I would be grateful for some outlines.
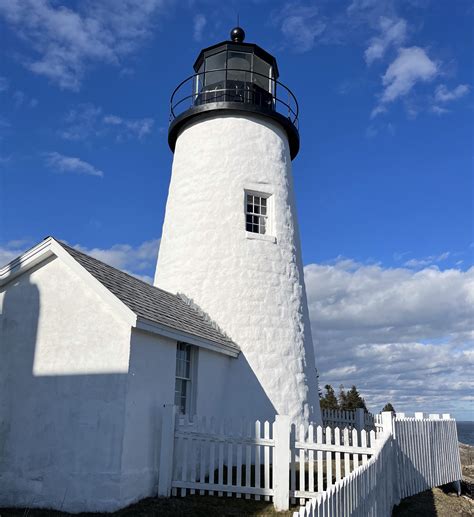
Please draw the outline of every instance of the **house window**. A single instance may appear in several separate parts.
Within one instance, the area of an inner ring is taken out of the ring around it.
[[[266,234],[268,225],[268,196],[261,194],[257,195],[246,193],[246,230],[249,232],[261,234]]]
[[[192,387],[193,365],[193,347],[187,343],[179,342],[177,344],[176,366],[175,387],[175,405],[178,407],[180,414],[190,414],[190,412],[192,401]]]

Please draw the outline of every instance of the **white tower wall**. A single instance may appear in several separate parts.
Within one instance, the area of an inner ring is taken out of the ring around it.
[[[272,403],[277,413],[290,415],[295,421],[321,421],[312,339],[306,297],[292,179],[291,162],[287,135],[281,126],[269,118],[251,114],[235,115],[214,114],[186,126],[179,136],[176,145],[170,186],[154,285],[172,292],[182,292],[208,313],[241,348],[249,364]],[[245,232],[245,190],[269,194],[269,227],[266,235]]]

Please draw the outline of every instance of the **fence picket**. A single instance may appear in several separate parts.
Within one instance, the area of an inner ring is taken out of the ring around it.
[[[294,496],[291,499],[292,504],[296,504],[296,498],[294,494],[296,490],[296,460],[297,454],[295,445],[296,439],[296,433],[295,424],[291,424],[290,429],[290,445],[291,449],[290,454],[290,489]]]
[[[247,444],[246,449],[245,472],[245,487],[250,487],[251,485],[251,446]],[[248,422],[245,427],[246,436],[251,438],[252,434],[252,427],[251,422]],[[248,491],[245,495],[245,499],[250,499],[250,494]]]
[[[367,447],[367,434],[365,430],[362,430],[360,434],[361,434],[361,446],[363,447]],[[368,458],[367,454],[362,454],[362,463],[363,465],[367,463]]]
[[[341,453],[339,452],[335,452],[335,471],[336,482],[340,480],[341,478]],[[341,442],[340,441],[340,431],[339,427],[336,427],[334,431],[334,442],[336,446],[339,446]]]
[[[227,479],[226,481],[228,486],[233,486],[233,446],[232,442],[228,442],[227,459]],[[231,419],[229,419],[228,424],[228,431],[230,435],[233,435],[233,423]],[[232,492],[228,490],[227,494],[228,498],[232,496]]]
[[[242,486],[242,465],[243,447],[242,443],[237,443],[237,478],[236,483],[238,487]],[[239,428],[239,437],[243,437],[244,422],[241,420]],[[237,492],[236,497],[241,499],[242,494]]]
[[[352,446],[357,448],[358,444],[358,434],[356,429],[352,429]],[[358,468],[359,464],[359,457],[358,453],[354,453],[353,456],[353,469],[354,469]]]
[[[260,488],[261,484],[260,482],[261,460],[260,454],[261,452],[261,447],[257,444],[255,448],[255,487]],[[259,439],[261,438],[261,424],[258,419],[255,423],[255,437]],[[255,499],[260,501],[260,496],[256,494]]]
[[[187,477],[187,469],[188,447],[188,442],[189,440],[185,438],[183,441],[183,452],[182,457],[181,476],[181,480],[185,482]],[[186,495],[186,488],[181,488],[181,495],[182,497]]]
[[[216,423],[214,417],[211,417],[209,425],[209,429],[211,437],[209,444],[209,452],[210,456],[209,463],[209,483],[214,485],[215,479],[215,443],[212,437],[214,433],[216,427]],[[210,490],[208,495],[214,495],[214,491]]]
[[[318,492],[322,493],[324,489],[323,486],[323,453],[320,449],[317,452],[317,470]],[[323,436],[322,427],[318,425],[317,430],[317,443],[322,445],[323,441]]]
[[[314,451],[309,449],[308,454],[308,491],[314,492]],[[308,429],[308,443],[314,443],[314,428],[311,424]]]
[[[199,481],[201,484],[205,483],[205,479],[206,451],[206,444],[209,443],[202,440],[200,440],[200,456],[199,477]],[[198,420],[198,425],[197,429],[199,433],[207,434],[206,418],[205,416]],[[202,488],[199,492],[200,495],[204,495],[205,492]]]
[[[305,482],[305,449],[299,449],[299,491],[306,491]],[[304,444],[305,441],[305,428],[303,424],[301,424],[299,430],[299,441]],[[303,505],[306,499],[300,499],[300,504]]]
[[[326,491],[332,484],[332,455],[331,451],[327,451],[326,454]],[[326,444],[329,445],[332,443],[332,431],[329,425],[326,429]]]
[[[270,448],[267,444],[264,447],[264,488],[270,489]],[[270,439],[270,425],[268,421],[265,421],[264,426],[264,437],[266,440]],[[269,495],[263,496],[267,502],[269,499]]]
[[[350,467],[350,456],[348,452],[344,452],[344,476],[348,476],[349,475],[351,470]],[[350,445],[349,429],[346,427],[343,431],[343,441],[345,446],[349,447]]]

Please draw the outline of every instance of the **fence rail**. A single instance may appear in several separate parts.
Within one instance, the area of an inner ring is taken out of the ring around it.
[[[321,412],[324,427],[328,426],[333,428],[338,427],[342,429],[346,427],[351,428],[357,428],[360,432],[363,428],[367,431],[376,430],[377,427],[375,418],[381,415],[374,415],[362,408],[359,408],[355,410],[339,410],[323,409]]]

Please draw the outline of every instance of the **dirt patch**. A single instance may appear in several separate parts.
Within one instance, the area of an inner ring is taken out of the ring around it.
[[[405,499],[399,505],[394,508],[393,517],[448,517],[455,516],[470,517],[474,516],[474,501],[465,495],[458,496],[451,485],[446,485],[445,487],[435,488]]]

